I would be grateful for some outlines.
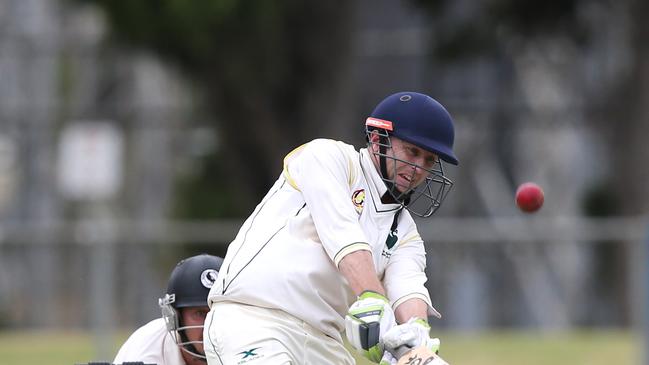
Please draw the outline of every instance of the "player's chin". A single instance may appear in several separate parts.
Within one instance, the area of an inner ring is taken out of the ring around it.
[[[412,190],[408,187],[405,187],[397,186],[395,190],[395,198],[397,198],[400,200],[401,200]]]
[[[408,193],[414,189],[415,187],[411,181],[404,179],[398,179],[395,183],[395,188],[398,193],[403,195]]]

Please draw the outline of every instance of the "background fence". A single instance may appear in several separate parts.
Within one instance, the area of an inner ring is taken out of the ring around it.
[[[473,331],[497,328],[544,330],[602,327],[630,329],[649,328],[647,279],[649,202],[646,137],[649,132],[646,23],[638,14],[646,14],[645,2],[574,2],[556,19],[572,16],[588,35],[587,43],[572,28],[525,38],[543,14],[539,8],[513,32],[503,14],[494,25],[481,17],[492,13],[475,4],[460,1],[431,16],[429,2],[355,1],[328,8],[329,2],[316,2],[324,16],[299,8],[266,39],[264,34],[241,34],[235,26],[219,42],[237,33],[243,40],[230,48],[218,48],[203,65],[223,72],[199,74],[158,49],[119,40],[109,1],[5,0],[0,6],[0,329],[95,328],[99,340],[114,328],[134,327],[160,315],[155,301],[163,292],[171,269],[180,258],[202,251],[222,255],[239,226],[281,169],[281,157],[299,144],[318,137],[335,138],[363,147],[362,121],[379,99],[396,90],[419,90],[432,94],[449,108],[457,124],[456,149],[462,165],[447,170],[455,185],[442,209],[431,219],[418,222],[428,250],[429,290],[443,317],[433,325],[447,329]],[[534,180],[545,189],[546,203],[540,212],[528,216],[516,210],[513,195],[518,183]],[[491,53],[449,58],[481,47],[467,39],[457,48],[442,48],[455,32],[459,34],[496,34]],[[275,52],[261,52],[259,44],[279,40]],[[462,33],[467,23],[478,28]],[[307,18],[309,27],[295,30]],[[289,58],[268,59],[277,53]]]

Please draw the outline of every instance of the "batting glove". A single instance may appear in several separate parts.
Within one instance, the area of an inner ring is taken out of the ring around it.
[[[380,361],[379,365],[395,365],[398,363],[398,359],[393,356],[389,351],[384,351],[383,355]]]
[[[378,363],[381,359],[383,355],[383,347],[380,341],[382,335],[396,325],[394,314],[387,298],[379,293],[368,291],[364,291],[350,307],[345,318],[345,326],[346,336],[352,346],[365,357],[374,363]]]
[[[382,340],[386,352],[390,352],[395,358],[399,359],[409,351],[414,348],[424,346],[433,352],[438,353],[440,345],[440,339],[430,337],[430,326],[425,320],[416,318],[411,318],[408,322],[395,326],[389,330],[383,335]]]

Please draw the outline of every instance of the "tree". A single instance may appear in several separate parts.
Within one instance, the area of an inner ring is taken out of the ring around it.
[[[117,39],[121,42],[156,52],[169,62],[180,67],[204,92],[207,103],[214,113],[222,147],[217,155],[211,156],[206,163],[214,168],[192,185],[190,196],[200,202],[197,190],[216,194],[224,199],[234,195],[238,199],[224,212],[212,212],[208,214],[237,217],[249,212],[271,185],[280,170],[286,146],[296,146],[304,142],[318,123],[325,123],[329,115],[325,107],[334,95],[340,74],[336,72],[345,59],[348,45],[349,1],[320,1],[210,0],[183,1],[175,0],[79,0],[100,5],[104,9]]]
[[[608,142],[611,161],[616,172],[612,176],[615,181],[604,182],[619,204],[618,211],[609,211],[608,215],[619,214],[634,215],[649,211],[649,199],[636,199],[632,197],[646,196],[646,183],[649,179],[649,169],[640,168],[649,157],[649,152],[644,145],[644,136],[649,134],[649,109],[645,101],[649,84],[649,47],[646,40],[649,35],[649,26],[642,16],[649,12],[649,4],[643,1],[629,0],[614,2],[603,0],[554,0],[539,2],[523,2],[512,0],[490,0],[467,6],[462,16],[449,16],[451,11],[458,11],[458,5],[445,0],[415,0],[421,7],[428,12],[436,35],[433,46],[436,59],[455,61],[459,59],[486,55],[502,61],[515,56],[521,45],[553,41],[568,41],[576,48],[584,52],[590,48],[595,48],[609,29],[602,24],[620,23],[610,28],[624,29],[622,22],[629,21],[627,34],[622,34],[620,43],[628,42],[628,46],[620,46],[607,50],[619,53],[608,56],[612,58],[628,58],[628,67],[600,71],[595,85],[583,85],[584,108],[593,126],[599,129],[604,141]],[[620,14],[616,19],[612,16],[616,13]],[[500,87],[512,87],[505,84]]]
[[[417,0],[418,4],[429,13],[433,20],[435,59],[453,62],[470,57],[489,57],[501,65],[519,56],[527,47],[555,43],[575,51],[579,75],[568,75],[581,83],[574,88],[581,94],[573,100],[589,127],[597,132],[606,146],[605,160],[601,161],[602,169],[608,172],[601,181],[595,181],[584,193],[584,215],[599,216],[640,215],[649,212],[649,200],[646,187],[649,177],[649,170],[645,167],[649,158],[649,151],[646,147],[646,137],[649,133],[649,107],[647,101],[649,86],[649,25],[644,18],[649,12],[649,3],[645,1],[627,0],[617,2],[602,0],[555,0],[540,2],[523,2],[512,0],[491,0],[470,4],[461,4],[443,1]],[[615,305],[600,313],[629,313],[628,291],[632,288],[625,287],[633,251],[621,242],[608,242],[593,246],[594,255],[593,274],[597,276],[596,282],[610,284],[600,286],[594,297],[614,298],[605,305]],[[605,314],[611,318],[628,322],[632,320],[628,315]],[[513,88],[513,78],[505,78],[499,88]],[[598,323],[606,323],[608,318],[597,318]]]

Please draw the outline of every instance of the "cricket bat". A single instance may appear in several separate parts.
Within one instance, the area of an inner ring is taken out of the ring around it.
[[[436,354],[429,349],[425,347],[419,347],[415,348],[404,355],[398,360],[397,365],[450,365]]]

